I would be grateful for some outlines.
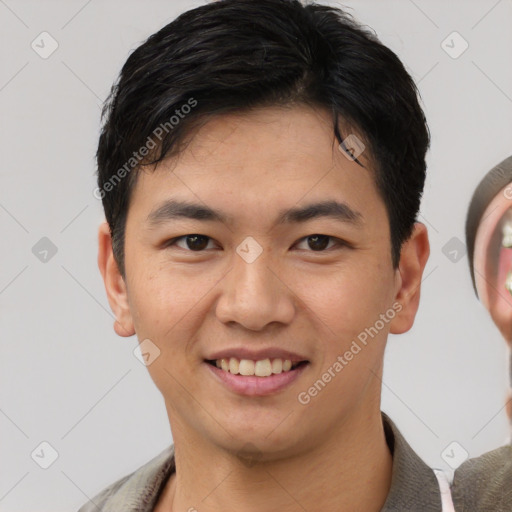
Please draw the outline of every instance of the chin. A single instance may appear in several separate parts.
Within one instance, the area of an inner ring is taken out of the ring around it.
[[[281,428],[278,434],[275,426],[279,424],[277,423],[272,426],[266,425],[264,427],[252,429],[249,433],[245,427],[239,429],[231,425],[227,426],[226,430],[232,435],[226,435],[218,442],[224,449],[230,452],[252,456],[257,455],[261,457],[265,454],[265,459],[270,460],[279,458],[288,454],[296,453],[296,443],[301,444],[300,439],[295,439],[291,432]]]

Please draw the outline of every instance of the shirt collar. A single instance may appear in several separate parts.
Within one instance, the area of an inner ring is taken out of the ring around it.
[[[438,481],[434,473],[413,450],[403,437],[394,423],[385,413],[381,413],[387,443],[393,457],[392,470],[392,478],[390,490],[381,512],[396,512],[406,510],[422,510],[422,512],[441,512],[441,498]],[[114,484],[103,493],[104,499],[100,504],[97,500],[94,506],[102,505],[103,512],[118,512],[122,509],[126,512],[152,512],[170,476],[176,471],[174,453],[174,445],[171,445],[150,461],[135,472]],[[89,512],[85,507],[79,512]]]
[[[381,512],[394,512],[408,510],[420,510],[424,512],[440,512],[442,508],[440,489],[436,475],[430,467],[417,455],[404,438],[394,423],[385,413],[381,413],[387,442],[393,457],[392,478],[390,491]]]

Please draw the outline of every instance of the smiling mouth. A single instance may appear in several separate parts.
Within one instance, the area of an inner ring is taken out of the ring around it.
[[[309,361],[301,361],[292,363],[290,360],[277,358],[273,359],[267,359],[255,361],[246,359],[239,359],[232,357],[230,358],[224,358],[216,360],[204,360],[209,364],[231,374],[245,376],[268,377],[276,374],[285,373],[292,371],[299,367],[309,364]]]

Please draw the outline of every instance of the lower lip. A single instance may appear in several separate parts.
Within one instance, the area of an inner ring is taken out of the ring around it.
[[[224,384],[231,390],[236,393],[248,396],[267,396],[279,392],[296,380],[303,372],[309,366],[309,362],[298,367],[296,369],[265,377],[236,375],[218,368],[206,362],[204,362],[214,376]]]

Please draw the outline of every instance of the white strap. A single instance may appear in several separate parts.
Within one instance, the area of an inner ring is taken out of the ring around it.
[[[434,472],[438,480],[441,494],[442,506],[442,512],[455,512],[454,504],[453,504],[451,492],[450,487],[450,482],[447,475],[441,470],[433,469]]]

